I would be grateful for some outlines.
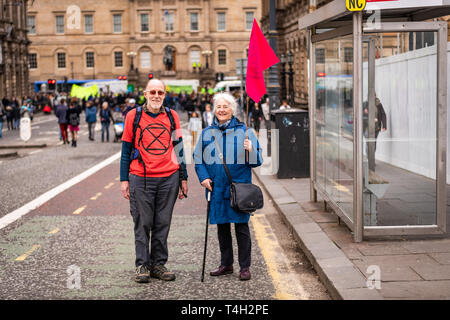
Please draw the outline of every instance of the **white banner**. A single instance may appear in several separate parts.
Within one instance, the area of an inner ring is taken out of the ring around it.
[[[394,9],[409,8],[422,7],[439,6],[443,6],[443,0],[366,0],[366,4],[365,11],[373,10]]]

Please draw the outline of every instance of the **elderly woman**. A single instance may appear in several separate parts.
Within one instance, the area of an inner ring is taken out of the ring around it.
[[[222,153],[230,173],[233,182],[251,183],[252,173],[250,168],[262,165],[262,152],[257,139],[253,131],[247,129],[245,125],[235,118],[237,104],[235,99],[229,93],[218,93],[213,97],[214,111],[214,119],[212,125],[204,129],[194,151],[195,170],[202,186],[212,192],[210,208],[210,224],[217,224],[219,245],[221,254],[221,264],[216,270],[210,272],[210,276],[219,276],[233,273],[233,250],[231,232],[231,223],[234,223],[238,247],[238,254],[240,269],[239,280],[249,280],[251,277],[249,268],[251,263],[251,241],[248,223],[250,214],[235,211],[230,204],[230,184],[222,161],[218,155]]]

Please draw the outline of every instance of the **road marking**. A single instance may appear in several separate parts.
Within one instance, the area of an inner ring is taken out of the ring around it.
[[[39,245],[34,245],[30,250],[26,252],[22,255],[15,259],[15,261],[23,261],[36,250],[41,246]]]
[[[43,151],[41,148],[40,150],[36,150],[32,152],[29,153],[31,154],[35,154]]]
[[[48,201],[60,193],[66,190],[100,170],[110,164],[121,157],[121,151],[101,162],[82,173],[60,185],[45,193],[30,202],[10,213],[1,218],[0,219],[0,229],[5,227],[17,220]]]
[[[47,234],[57,234],[55,233],[59,232],[60,229],[58,228],[56,228],[54,229]]]
[[[120,179],[120,177],[118,177],[114,179],[116,180],[114,181],[119,181]],[[1,163],[1,162],[0,161],[0,163]]]
[[[114,182],[109,183],[107,186],[103,187],[106,189],[107,189],[111,188],[114,184]]]
[[[87,206],[88,205],[85,205],[81,207],[74,211],[73,214],[76,215],[80,214]]]
[[[275,235],[271,230],[268,222],[264,214],[258,213],[257,215],[253,216],[251,220],[257,242],[268,268],[268,272],[276,290],[274,299],[287,300],[305,300],[309,299],[309,294],[305,291],[303,287],[299,282],[297,276],[290,266],[287,258],[280,249],[280,245],[277,240]]]
[[[90,198],[92,200],[96,200],[103,194],[100,192],[98,193],[94,196]]]

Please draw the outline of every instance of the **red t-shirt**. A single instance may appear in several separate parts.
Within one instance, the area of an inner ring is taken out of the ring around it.
[[[179,164],[173,148],[170,129],[171,125],[170,120],[166,112],[160,112],[156,118],[149,116],[142,109],[142,115],[136,131],[135,140],[135,148],[138,149],[145,164],[147,177],[166,177],[171,175],[179,169]],[[122,139],[121,141],[132,142],[133,134],[133,124],[136,112],[136,107],[127,113]],[[139,176],[144,177],[144,166],[136,159],[130,163],[130,173]],[[175,123],[176,130],[173,134],[173,138],[177,140],[181,137],[181,132],[178,114],[173,110],[171,110]]]

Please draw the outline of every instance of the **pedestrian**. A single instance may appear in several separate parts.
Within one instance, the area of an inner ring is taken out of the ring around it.
[[[282,100],[282,105],[280,105],[279,109],[281,110],[285,109],[289,109],[292,107],[287,104],[287,100],[285,99]]]
[[[70,101],[69,108],[66,113],[66,117],[68,124],[68,128],[71,133],[72,139],[72,147],[77,147],[77,139],[79,128],[81,109],[79,105],[74,101]]]
[[[4,121],[5,112],[2,104],[0,104],[0,138],[2,138],[3,121]]]
[[[203,114],[203,116],[204,126],[207,127],[213,124],[214,115],[212,111],[211,110],[211,105],[208,103],[205,107],[205,111]]]
[[[200,118],[199,117],[197,112],[195,110],[192,114],[188,124],[188,131],[190,131],[192,138],[192,146],[194,147],[197,141],[197,139],[202,130],[202,123]]]
[[[10,103],[13,109],[13,115],[14,129],[20,129],[20,106],[18,102],[14,96],[13,96]]]
[[[14,117],[13,108],[10,104],[9,100],[5,100],[7,104],[4,105],[5,107],[6,116],[8,131],[13,130],[14,130]]]
[[[219,158],[219,154],[223,154],[223,159],[225,159],[233,182],[246,183],[251,183],[252,177],[251,168],[262,165],[262,151],[258,141],[253,131],[246,128],[245,124],[237,120],[235,116],[237,108],[237,102],[230,93],[218,93],[214,96],[213,103],[215,117],[212,126],[205,128],[197,145],[194,152],[195,170],[201,185],[212,192],[210,207],[210,224],[217,224],[218,236],[221,259],[220,266],[215,270],[210,272],[210,276],[219,276],[233,273],[233,250],[231,232],[231,223],[234,223],[238,247],[238,257],[240,269],[239,280],[248,280],[252,277],[250,273],[251,257],[251,241],[248,223],[250,214],[238,212],[231,207],[230,200],[230,186],[222,160]],[[216,142],[218,144],[221,151],[217,149]],[[248,160],[245,156],[248,151]],[[213,181],[214,188],[210,187]]]
[[[63,141],[63,144],[69,144],[68,135],[68,130],[67,132],[68,126],[67,112],[68,108],[65,99],[61,99],[59,105],[55,107],[55,114],[58,119],[58,122],[60,130],[60,135]]]
[[[374,125],[375,132],[374,147],[374,154],[376,151],[376,146],[377,138],[380,132],[381,131],[385,132],[387,129],[387,119],[385,111],[382,104],[380,100],[375,94],[375,102],[374,102],[376,109],[374,120],[375,124]],[[363,104],[363,133],[366,140],[366,155],[369,151],[368,147],[369,141],[366,139],[369,139],[369,108],[368,103],[366,100]]]
[[[113,119],[112,114],[110,108],[109,110],[108,102],[104,101],[102,105],[102,109],[100,110],[100,114],[102,129],[101,138],[102,136],[102,142],[104,142],[104,137],[106,131],[106,141],[109,142],[109,128],[110,124]]]
[[[253,111],[251,120],[253,124],[253,126],[257,134],[258,139],[259,139],[259,135],[260,125],[264,115],[263,114],[262,110],[260,107],[260,103],[258,102],[256,103],[255,103]]]
[[[171,222],[173,208],[177,197],[182,200],[188,193],[187,180],[187,174],[183,151],[183,143],[179,118],[177,112],[163,107],[163,102],[166,87],[161,80],[153,79],[148,82],[144,94],[147,102],[141,107],[133,109],[127,114],[122,140],[122,153],[120,165],[121,194],[130,201],[130,210],[134,225],[136,264],[135,282],[148,282],[150,277],[156,278],[167,281],[175,280],[175,273],[165,267],[168,257],[167,239]],[[134,151],[139,151],[139,156],[130,158]],[[138,122],[134,134],[133,125],[136,118]]]
[[[94,141],[95,133],[95,127],[97,120],[97,108],[92,101],[88,101],[86,104],[85,117],[86,115],[86,121],[88,125],[89,139],[90,141]]]
[[[265,101],[261,106],[262,111],[263,111],[265,123],[266,123],[266,130],[268,126],[269,125],[267,125],[270,120],[270,108],[269,99],[268,97],[263,101]]]

